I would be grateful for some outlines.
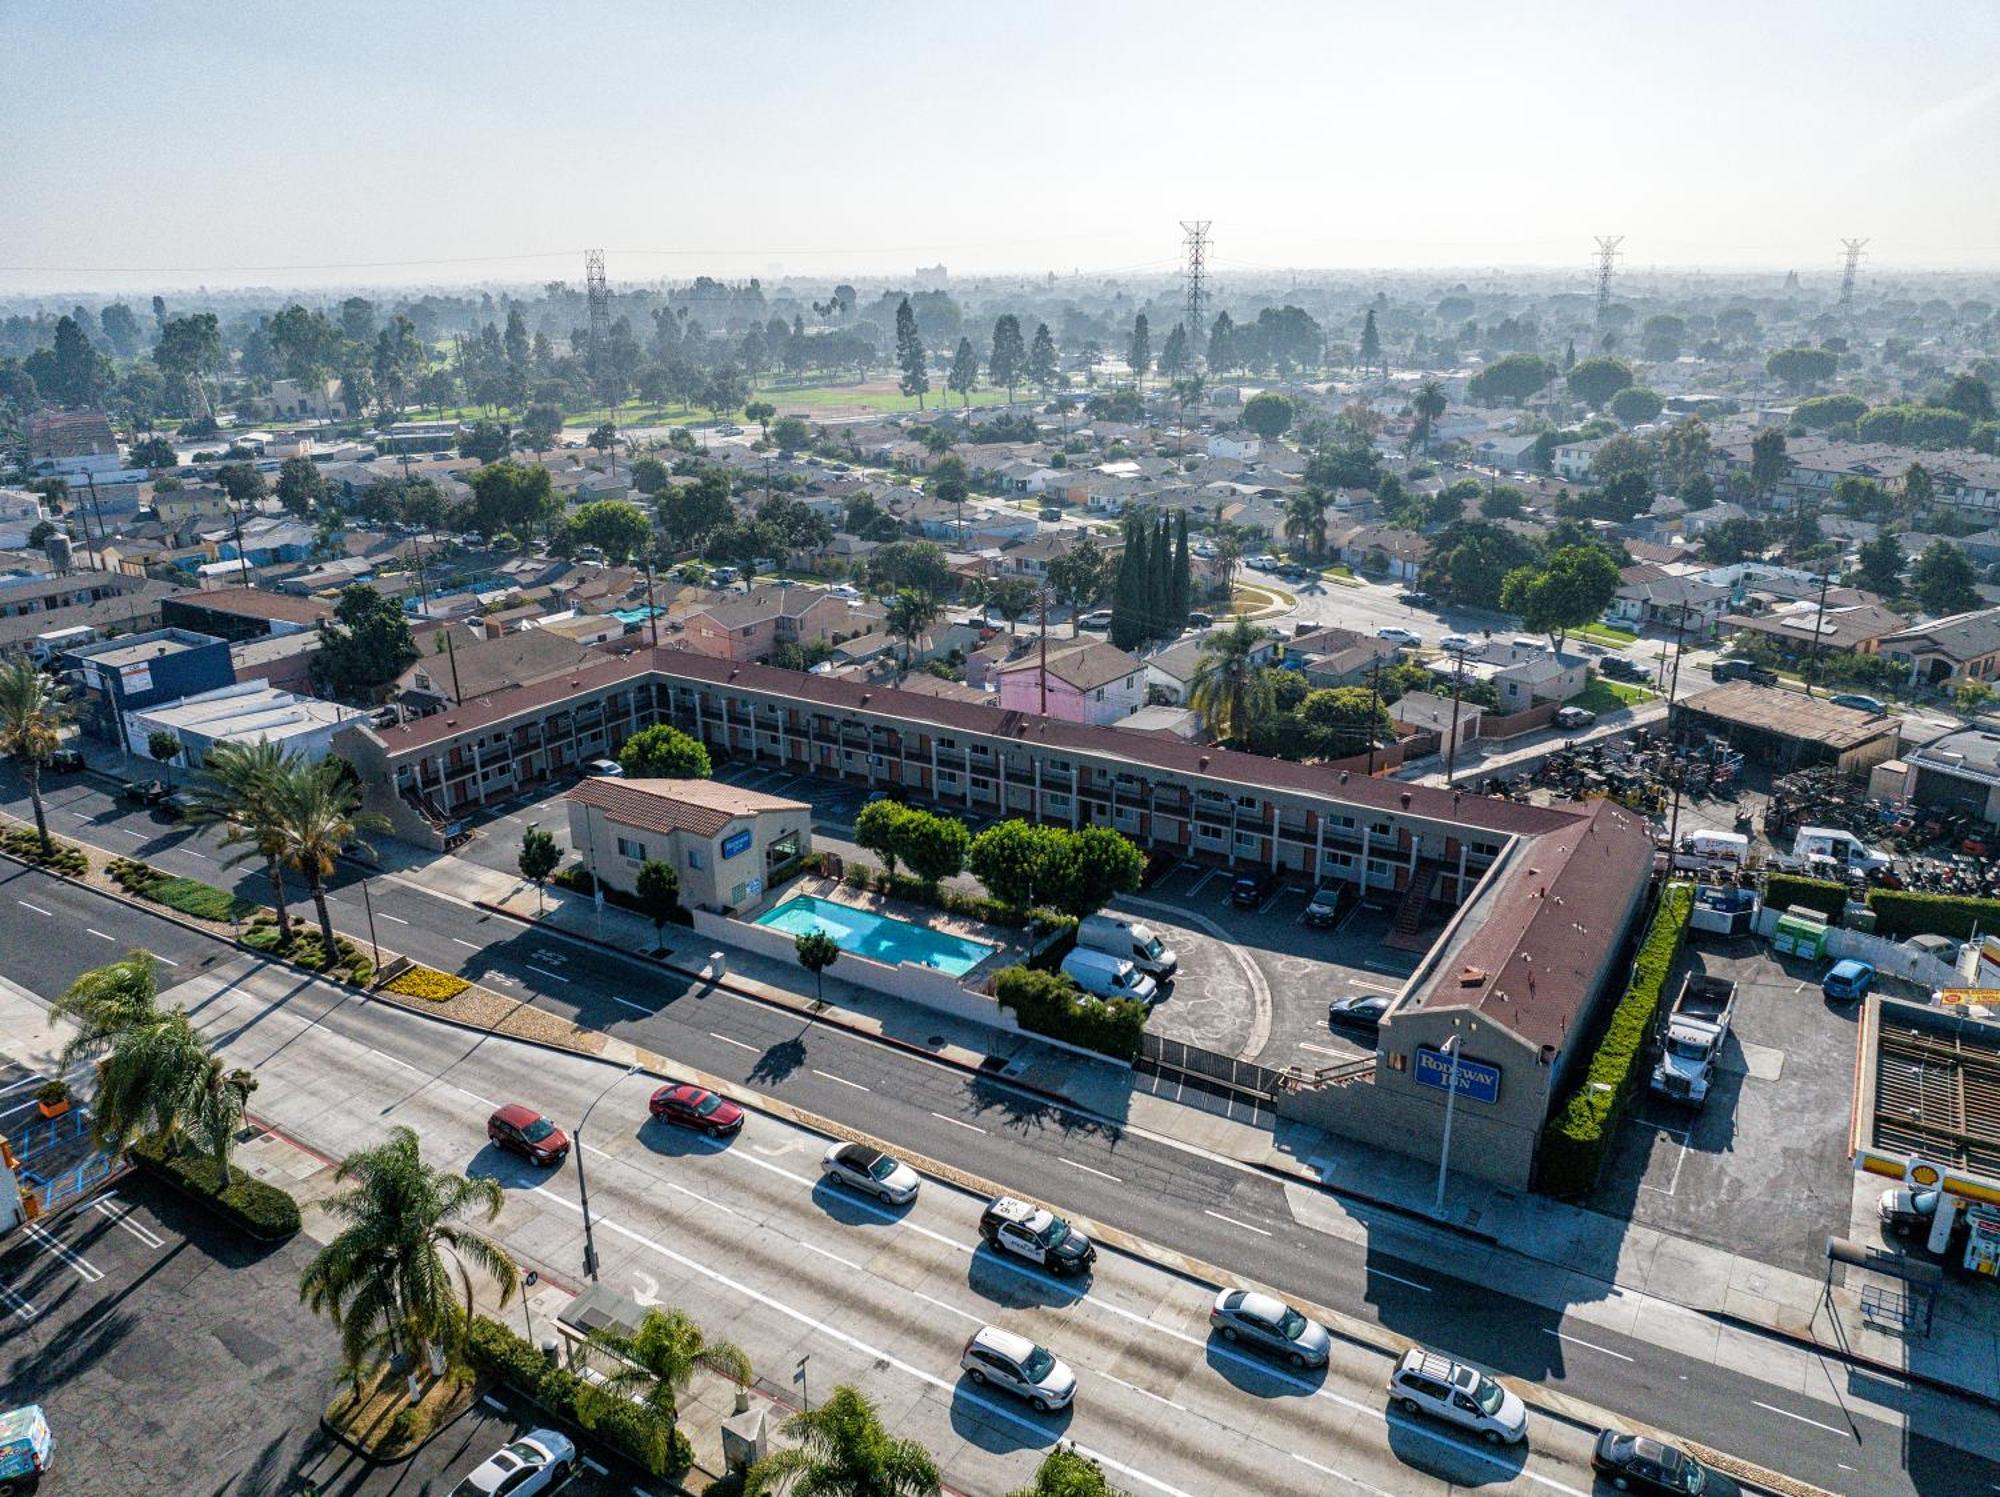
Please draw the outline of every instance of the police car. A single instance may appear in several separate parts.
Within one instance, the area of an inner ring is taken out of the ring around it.
[[[1018,1199],[1003,1196],[990,1202],[982,1214],[980,1225],[981,1236],[994,1248],[1043,1267],[1059,1275],[1082,1272],[1096,1259],[1096,1249],[1086,1236],[1046,1209]]]

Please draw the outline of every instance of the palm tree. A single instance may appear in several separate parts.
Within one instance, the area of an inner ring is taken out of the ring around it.
[[[1243,554],[1245,542],[1240,527],[1230,524],[1218,525],[1213,542],[1216,561],[1220,570],[1225,600],[1233,597],[1233,578],[1235,569]]]
[[[1324,492],[1316,488],[1310,488],[1289,498],[1285,506],[1283,524],[1285,537],[1295,553],[1302,551],[1316,562],[1323,556],[1327,537],[1325,508],[1327,500]]]
[[[905,588],[900,590],[888,601],[884,626],[889,635],[904,640],[903,672],[909,671],[913,644],[939,615],[941,609],[937,599],[927,592],[916,589]]]
[[[388,829],[388,821],[380,814],[361,810],[362,792],[340,761],[328,759],[312,765],[301,764],[282,775],[273,790],[276,836],[282,848],[281,860],[304,876],[317,911],[327,964],[331,965],[337,948],[326,900],[325,879],[333,870],[340,853],[351,846],[370,851],[361,833]]]
[[[616,1358],[619,1365],[599,1384],[587,1385],[579,1410],[585,1428],[594,1427],[600,1410],[633,1401],[656,1417],[646,1425],[651,1463],[656,1470],[665,1468],[672,1454],[672,1433],[678,1417],[678,1396],[685,1392],[698,1365],[704,1363],[739,1384],[748,1384],[755,1375],[746,1354],[731,1342],[709,1341],[691,1317],[678,1308],[666,1311],[649,1309],[636,1334],[628,1336],[606,1327],[591,1332],[590,1341]]]
[[[65,1017],[77,1023],[79,1031],[65,1046],[58,1061],[59,1074],[66,1074],[75,1061],[92,1050],[120,1039],[124,1034],[162,1022],[167,1017],[157,1006],[157,965],[151,953],[135,947],[126,958],[83,973],[50,1005],[50,1021]]]
[[[335,1178],[356,1187],[326,1200],[327,1212],[348,1225],[316,1255],[301,1277],[301,1296],[316,1313],[325,1308],[341,1332],[343,1356],[354,1367],[379,1347],[410,1354],[409,1387],[413,1402],[419,1395],[415,1366],[426,1361],[434,1377],[443,1372],[445,1348],[461,1336],[473,1313],[472,1266],[479,1267],[499,1283],[499,1305],[508,1305],[519,1283],[519,1270],[503,1248],[462,1224],[474,1211],[490,1222],[500,1213],[505,1196],[498,1182],[434,1169],[423,1162],[416,1132],[398,1125],[386,1143],[348,1155]],[[462,1312],[451,1289],[454,1270],[464,1292]]]
[[[103,1065],[92,1111],[93,1134],[102,1146],[121,1150],[139,1133],[155,1145],[170,1150],[187,1138],[225,1170],[234,1136],[242,1124],[249,1095],[258,1082],[248,1070],[226,1068],[223,1059],[209,1048],[185,1011],[176,1010],[157,1023],[129,1028],[120,1035]]]
[[[759,1497],[788,1487],[802,1497],[933,1497],[941,1491],[940,1477],[931,1455],[916,1441],[893,1438],[883,1426],[873,1403],[853,1387],[837,1386],[822,1407],[795,1415],[785,1423],[784,1434],[800,1443],[774,1454],[750,1469],[744,1487],[745,1497]]]
[[[204,758],[202,772],[187,792],[190,803],[186,819],[197,824],[221,824],[227,828],[224,844],[247,844],[246,850],[233,862],[260,855],[264,860],[282,947],[289,947],[293,937],[283,870],[285,845],[277,812],[276,789],[301,766],[299,759],[266,739],[247,744],[231,742],[217,745]]]
[[[1190,705],[1198,712],[1219,741],[1244,736],[1269,693],[1260,669],[1253,657],[1268,639],[1264,629],[1239,615],[1228,628],[1216,631],[1204,640],[1190,690]]]
[[[41,768],[59,748],[61,728],[73,715],[66,688],[36,668],[31,661],[22,656],[0,667],[0,753],[20,761],[29,792],[43,856],[52,856],[54,847],[48,830],[40,780]]]
[[[1434,379],[1425,379],[1412,401],[1413,411],[1417,418],[1417,431],[1421,436],[1426,457],[1429,453],[1431,437],[1436,421],[1441,418],[1447,407],[1447,398],[1440,383]]]

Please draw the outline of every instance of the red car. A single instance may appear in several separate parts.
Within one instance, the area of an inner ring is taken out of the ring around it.
[[[539,1166],[553,1167],[562,1163],[569,1153],[571,1145],[569,1137],[551,1121],[524,1105],[509,1104],[499,1108],[489,1117],[487,1131],[489,1140],[498,1147],[521,1155]]]
[[[744,1117],[743,1110],[735,1104],[704,1088],[690,1084],[670,1084],[660,1088],[652,1095],[649,1106],[652,1117],[658,1120],[701,1130],[712,1136],[730,1135],[740,1131]]]

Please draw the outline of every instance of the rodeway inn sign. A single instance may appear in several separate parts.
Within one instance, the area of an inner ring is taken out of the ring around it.
[[[1502,1071],[1497,1065],[1461,1057],[1457,1063],[1456,1089],[1458,1094],[1470,1100],[1490,1104],[1498,1101]],[[1451,1085],[1451,1058],[1436,1048],[1421,1046],[1415,1052],[1414,1079],[1418,1084],[1444,1090]]]

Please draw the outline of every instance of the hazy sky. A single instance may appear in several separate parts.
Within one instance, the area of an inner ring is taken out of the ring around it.
[[[1597,233],[1624,233],[1627,263],[1833,270],[1840,235],[1866,234],[1880,266],[2000,266],[2000,202],[1991,173],[2000,139],[2000,6],[1899,0],[1369,3],[835,3],[340,3],[0,2],[7,80],[0,102],[0,289],[576,279],[583,247],[605,246],[613,282],[699,274],[884,273],[942,261],[954,272],[1172,268],[1184,217],[1211,218],[1217,267],[1578,264]]]

